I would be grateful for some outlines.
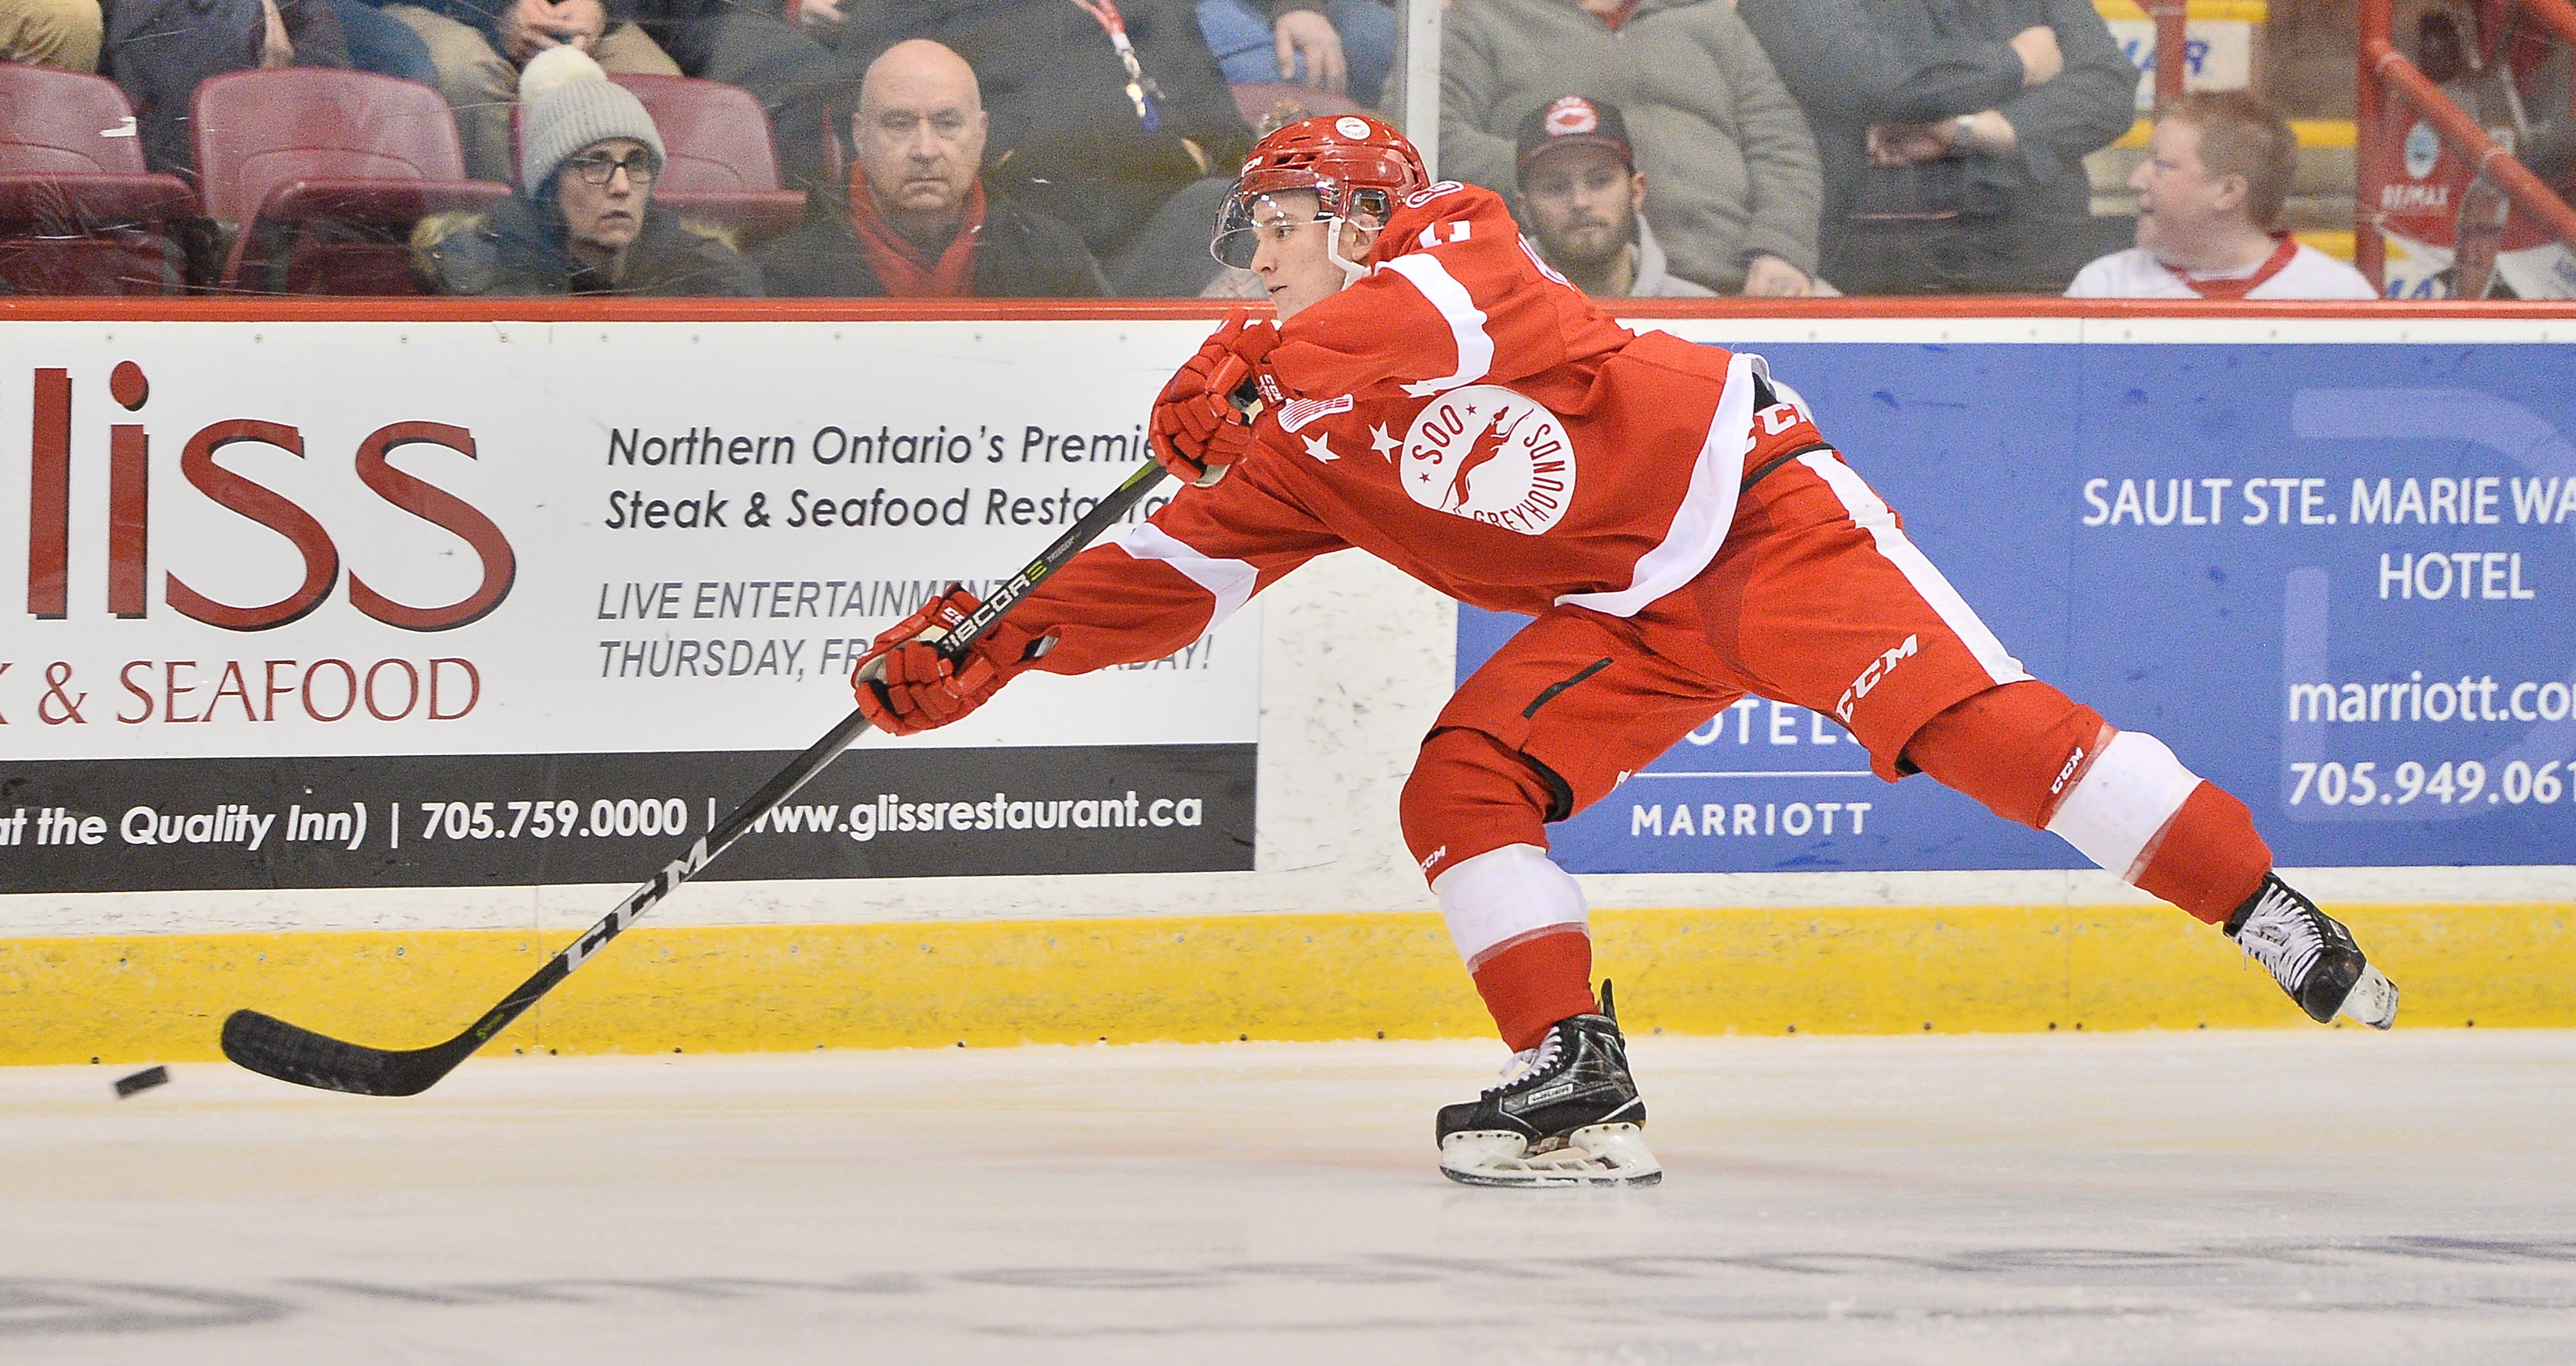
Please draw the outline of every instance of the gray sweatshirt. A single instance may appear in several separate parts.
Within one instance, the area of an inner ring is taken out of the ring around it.
[[[1714,291],[1693,281],[1670,274],[1668,258],[1648,221],[1642,217],[1637,222],[1636,273],[1629,290],[1630,297],[1699,298],[1715,296]]]
[[[1648,222],[1642,216],[1636,220],[1631,246],[1635,249],[1634,276],[1625,297],[1644,298],[1706,298],[1715,296],[1715,291],[1670,273],[1668,259]],[[1545,249],[1536,238],[1524,234],[1524,240],[1530,251],[1544,261],[1548,259]]]
[[[1803,117],[1752,34],[1723,0],[1644,0],[1617,30],[1563,0],[1472,0],[1449,9],[1444,21],[1441,175],[1510,193],[1516,189],[1515,134],[1525,116],[1566,94],[1616,103],[1625,116],[1640,169],[1648,176],[1649,215],[1675,274],[1725,294],[1741,291],[1748,257],[1768,253],[1814,273],[1821,186],[1816,149]]]

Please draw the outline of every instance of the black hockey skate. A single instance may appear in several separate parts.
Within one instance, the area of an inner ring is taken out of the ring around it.
[[[1616,1023],[1610,983],[1602,983],[1601,1014],[1577,1015],[1554,1025],[1537,1048],[1520,1054],[1503,1085],[1485,1091],[1478,1101],[1444,1106],[1436,1124],[1442,1173],[1454,1181],[1481,1186],[1651,1185],[1660,1181],[1661,1167],[1641,1139],[1646,1110],[1627,1067],[1624,1040]]]
[[[2398,989],[2376,968],[2371,966],[2347,929],[2274,874],[2267,873],[2259,889],[2228,919],[2223,931],[2270,971],[2288,995],[2316,1022],[2328,1023],[2340,1012],[2368,1026],[2384,1030],[2392,1026],[2398,1006]]]

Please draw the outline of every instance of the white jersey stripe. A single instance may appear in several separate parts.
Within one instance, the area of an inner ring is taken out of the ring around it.
[[[1880,553],[1897,567],[1918,594],[1965,645],[1997,685],[2027,680],[2030,676],[1939,571],[1903,533],[1890,509],[1865,482],[1832,454],[1821,451],[1802,457],[1799,463],[1823,478],[1858,525],[1869,532]]]
[[[1476,307],[1468,289],[1451,276],[1435,256],[1427,252],[1403,255],[1380,266],[1406,280],[1440,313],[1449,326],[1457,353],[1457,371],[1448,377],[1404,385],[1404,392],[1415,397],[1426,397],[1479,381],[1490,371],[1494,355],[1494,344],[1485,330],[1487,315]]]
[[[1250,599],[1257,586],[1258,570],[1244,560],[1209,557],[1149,522],[1139,522],[1114,542],[1134,559],[1164,562],[1202,588],[1215,599],[1212,615],[1205,629],[1213,630]]]
[[[1692,580],[1715,558],[1732,524],[1752,437],[1755,374],[1768,379],[1767,363],[1757,355],[1738,352],[1732,355],[1720,401],[1692,469],[1688,488],[1661,542],[1637,560],[1629,587],[1618,591],[1560,595],[1555,601],[1625,618]]]

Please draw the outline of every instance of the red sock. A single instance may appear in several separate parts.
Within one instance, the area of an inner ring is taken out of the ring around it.
[[[1496,949],[1474,966],[1472,976],[1507,1045],[1517,1052],[1536,1047],[1553,1024],[1570,1017],[1598,1011],[1590,986],[1592,953],[1588,933],[1576,927],[1539,932]]]
[[[2142,869],[2134,881],[2139,888],[2180,907],[2204,923],[2221,924],[2255,892],[2272,866],[2272,853],[2254,828],[2248,808],[2239,800],[2205,780],[2196,787],[2147,848]]]

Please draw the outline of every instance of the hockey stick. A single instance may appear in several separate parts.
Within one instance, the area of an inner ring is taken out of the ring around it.
[[[251,1071],[304,1086],[366,1095],[410,1096],[435,1084],[658,903],[724,853],[769,811],[789,799],[870,727],[863,713],[854,710],[713,828],[465,1030],[446,1042],[414,1050],[378,1049],[334,1039],[251,1010],[235,1010],[222,1026],[221,1047],[228,1058]],[[937,644],[944,656],[959,658],[1008,611],[1138,503],[1165,476],[1164,466],[1150,459]]]

